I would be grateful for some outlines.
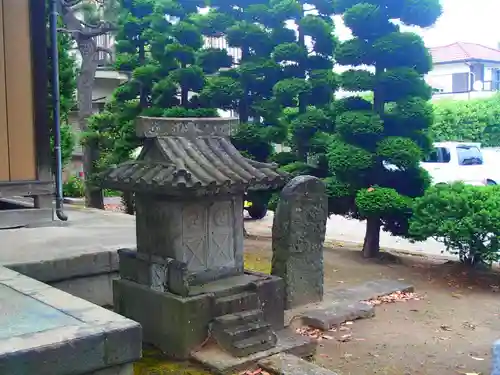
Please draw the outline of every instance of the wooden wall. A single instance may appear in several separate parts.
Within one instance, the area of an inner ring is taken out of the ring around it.
[[[0,182],[15,181],[36,180],[36,159],[34,122],[32,64],[30,29],[29,0],[0,0]]]

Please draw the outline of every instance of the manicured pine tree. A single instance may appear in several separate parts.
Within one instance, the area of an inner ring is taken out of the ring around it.
[[[395,235],[405,235],[408,231],[408,220],[411,215],[412,198],[421,196],[429,185],[429,177],[418,164],[431,145],[426,132],[433,120],[432,108],[429,102],[431,90],[424,80],[424,75],[431,70],[431,57],[421,38],[416,34],[402,31],[400,25],[427,27],[434,24],[442,10],[438,0],[337,0],[335,12],[342,15],[345,24],[352,30],[353,38],[341,44],[335,53],[338,64],[355,67],[341,74],[341,85],[346,91],[373,92],[373,103],[357,96],[343,99],[336,103],[337,116],[335,133],[330,138],[328,161],[331,177],[327,179],[331,205],[330,212],[366,220],[367,225],[362,253],[367,257],[375,257],[379,254],[381,228]],[[372,67],[372,71],[363,69],[364,65]]]
[[[332,18],[333,8],[330,2],[322,0],[299,1],[295,0],[273,0],[269,1],[255,0],[211,0],[211,11],[202,20],[206,35],[213,36],[223,35],[229,46],[241,50],[241,58],[237,67],[223,72],[209,80],[205,97],[215,97],[209,92],[212,87],[218,92],[233,93],[224,98],[238,113],[241,125],[238,132],[233,138],[234,145],[257,160],[266,161],[272,153],[271,142],[282,143],[287,140],[290,117],[282,116],[285,107],[298,107],[301,116],[292,116],[295,121],[292,125],[292,136],[301,150],[301,158],[305,159],[305,145],[318,128],[325,127],[326,120],[325,115],[319,108],[329,104],[335,89],[335,77],[332,71],[335,42]],[[312,106],[318,106],[315,111],[306,114]],[[220,101],[215,100],[216,105],[220,106]],[[293,27],[294,22],[298,32]]]
[[[329,108],[333,99],[333,95],[337,88],[337,78],[333,71],[334,59],[334,53],[337,42],[334,32],[333,14],[334,10],[332,3],[324,0],[284,0],[274,3],[274,9],[283,9],[286,4],[289,10],[288,15],[298,28],[293,40],[287,43],[283,43],[275,47],[272,55],[273,59],[281,65],[283,70],[283,78],[273,88],[275,98],[283,108],[297,108],[290,112],[288,117],[285,121],[289,124],[289,132],[290,142],[296,154],[296,158],[302,166],[298,169],[310,169],[305,165],[315,143],[314,139],[319,132],[331,131],[333,122],[330,113]]]
[[[92,132],[89,136],[98,138],[101,152],[101,157],[98,170],[130,159],[132,151],[141,144],[135,133],[135,120],[138,116],[183,117],[216,117],[218,113],[217,109],[202,101],[199,96],[206,84],[206,72],[217,71],[222,67],[229,67],[233,64],[226,51],[204,48],[203,36],[196,22],[199,9],[205,5],[203,0],[164,1],[159,0],[122,0],[116,39],[116,69],[130,74],[130,79],[114,91],[112,98],[102,113],[93,116],[91,123]],[[133,213],[131,196],[125,198],[128,213]]]
[[[269,27],[273,20],[268,1],[256,0],[209,0],[210,11],[206,15],[200,16],[198,22],[205,36],[209,38],[224,38],[229,48],[233,48],[240,51],[236,64],[232,68],[224,70],[208,78],[208,83],[202,94],[202,99],[211,103],[215,107],[234,110],[238,115],[240,123],[237,133],[233,137],[233,142],[237,148],[248,156],[260,161],[266,161],[272,152],[271,141],[278,141],[285,138],[286,133],[278,122],[280,108],[273,100],[273,86],[281,77],[281,68],[270,56],[273,49],[283,38]],[[289,40],[294,36],[292,30],[286,30]]]
[[[134,122],[139,115],[173,117],[210,117],[217,116],[217,109],[205,106],[199,99],[199,95],[206,83],[206,71],[205,64],[217,64],[211,56],[215,54],[226,56],[219,62],[224,66],[230,66],[232,62],[225,51],[204,50],[203,37],[195,22],[199,7],[205,6],[202,0],[167,1],[153,0],[122,0],[122,11],[119,17],[116,45],[116,68],[120,71],[128,73],[131,77],[128,81],[116,89],[104,112],[94,116],[92,123],[95,136],[100,135],[101,146],[105,152],[104,165],[119,163],[130,158],[131,151],[139,145],[139,141],[135,135]],[[217,71],[221,66],[213,65],[212,69]]]

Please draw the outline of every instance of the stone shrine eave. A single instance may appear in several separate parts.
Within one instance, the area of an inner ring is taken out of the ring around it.
[[[241,194],[248,190],[256,190],[279,189],[289,180],[289,175],[278,170],[277,165],[253,161],[242,156],[226,137],[212,136],[185,137],[179,136],[153,138],[137,160],[123,163],[100,174],[101,186],[117,190],[171,196],[197,196],[227,194]],[[147,155],[155,155],[152,159]]]

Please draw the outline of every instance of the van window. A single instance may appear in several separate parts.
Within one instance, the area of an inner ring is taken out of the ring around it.
[[[481,152],[478,147],[474,146],[467,146],[457,146],[457,153],[458,157],[459,165],[465,166],[470,165],[483,165],[483,157]]]
[[[434,148],[424,159],[424,162],[429,163],[449,163],[451,159],[451,157],[450,150],[446,148],[442,147],[436,147],[438,148]]]

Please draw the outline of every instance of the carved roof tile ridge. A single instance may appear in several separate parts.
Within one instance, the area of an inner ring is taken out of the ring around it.
[[[202,136],[190,138],[172,135],[157,138],[148,146],[151,150],[156,148],[162,156],[163,160],[137,160],[124,163],[103,173],[101,179],[103,185],[120,190],[136,191],[145,190],[169,194],[181,193],[181,189],[200,190],[200,194],[211,193],[237,191],[255,188],[278,188],[283,186],[288,179],[288,174],[278,171],[277,165],[258,162],[245,158],[231,143],[228,138],[219,136]],[[147,158],[148,151],[144,150],[141,158]]]

